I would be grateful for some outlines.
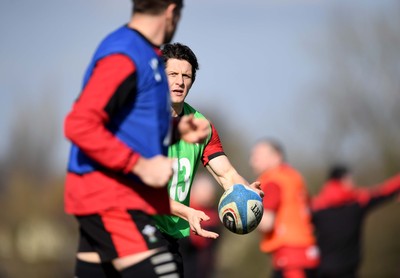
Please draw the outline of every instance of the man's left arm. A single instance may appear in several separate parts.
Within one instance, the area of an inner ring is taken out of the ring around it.
[[[207,165],[206,164],[206,169],[212,174],[218,183],[222,186],[224,190],[226,190],[235,184],[243,184],[249,187],[249,182],[240,175],[232,165],[226,155],[221,155],[216,157],[209,161]]]
[[[220,185],[226,190],[235,184],[242,184],[250,187],[258,193],[262,198],[264,195],[262,191],[261,191],[259,182],[254,182],[251,184],[244,178],[239,174],[233,166],[224,152],[218,133],[214,125],[211,123],[211,137],[209,141],[204,150],[202,160],[203,164],[206,168]]]
[[[373,189],[371,191],[370,199],[367,205],[366,206],[368,209],[373,208],[382,204],[390,200],[395,198],[396,196],[400,194],[400,174],[399,174],[387,180]]]

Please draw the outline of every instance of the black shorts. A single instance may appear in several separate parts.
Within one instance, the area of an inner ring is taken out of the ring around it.
[[[162,235],[155,225],[154,219],[141,211],[133,210],[111,209],[97,214],[82,216],[76,216],[80,226],[80,235],[78,252],[97,252],[100,256],[102,262],[107,262],[114,259],[162,247],[166,247],[168,243]]]
[[[295,268],[291,268],[293,269],[288,269],[274,270],[273,273],[272,278],[316,278],[317,276],[317,270],[315,269]]]

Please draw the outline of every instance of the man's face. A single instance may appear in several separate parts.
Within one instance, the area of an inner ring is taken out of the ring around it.
[[[351,174],[348,174],[346,175],[341,179],[343,184],[347,187],[350,188],[351,188],[355,187],[353,177]]]
[[[172,58],[167,61],[166,66],[166,72],[168,79],[170,89],[170,93],[171,99],[172,104],[183,103],[186,97],[187,96],[192,85],[192,66],[188,61],[184,60],[180,60]]]
[[[164,44],[170,43],[172,40],[174,36],[177,29],[178,24],[180,19],[180,11],[172,11],[171,15],[168,20],[164,38]]]
[[[259,143],[254,146],[251,152],[250,161],[250,165],[256,175],[260,175],[261,174],[265,171],[275,167],[280,164],[281,160],[279,155],[277,153],[270,145],[263,143]]]

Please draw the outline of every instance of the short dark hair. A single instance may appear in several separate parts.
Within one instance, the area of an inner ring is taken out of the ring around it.
[[[171,44],[165,44],[162,49],[163,59],[166,64],[169,59],[173,59],[184,60],[190,63],[192,67],[192,80],[194,83],[194,81],[196,77],[196,72],[199,68],[199,65],[196,57],[192,50],[187,46],[180,43],[173,43]]]
[[[166,10],[169,5],[172,4],[176,4],[177,8],[177,12],[181,12],[180,11],[183,7],[183,0],[132,0],[133,4],[133,13],[137,13],[135,12],[141,13],[155,15],[159,14]]]
[[[343,164],[334,164],[330,169],[328,175],[328,179],[331,180],[338,180],[343,178],[351,173],[351,171],[348,166],[347,166]]]

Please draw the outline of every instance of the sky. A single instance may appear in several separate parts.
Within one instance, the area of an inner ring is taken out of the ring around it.
[[[196,54],[201,66],[187,101],[200,110],[212,111],[226,129],[246,135],[244,144],[248,145],[258,138],[273,134],[291,143],[302,144],[307,138],[299,134],[296,121],[299,100],[318,81],[321,65],[315,55],[316,48],[324,44],[332,11],[339,7],[359,16],[365,15],[377,9],[385,9],[391,1],[358,0],[354,1],[336,0],[325,1],[313,0],[186,0],[182,18],[174,40],[188,45]],[[46,136],[51,120],[56,121],[56,149],[53,154],[57,165],[65,165],[69,143],[63,138],[62,129],[63,120],[80,90],[84,71],[97,45],[104,36],[129,20],[131,8],[130,0],[71,0],[67,1],[53,0],[0,0],[0,125],[2,132],[0,139],[0,155],[4,155],[12,143],[8,135],[13,128],[15,117],[22,113],[40,113],[42,118],[33,118],[29,128],[37,137]]]

